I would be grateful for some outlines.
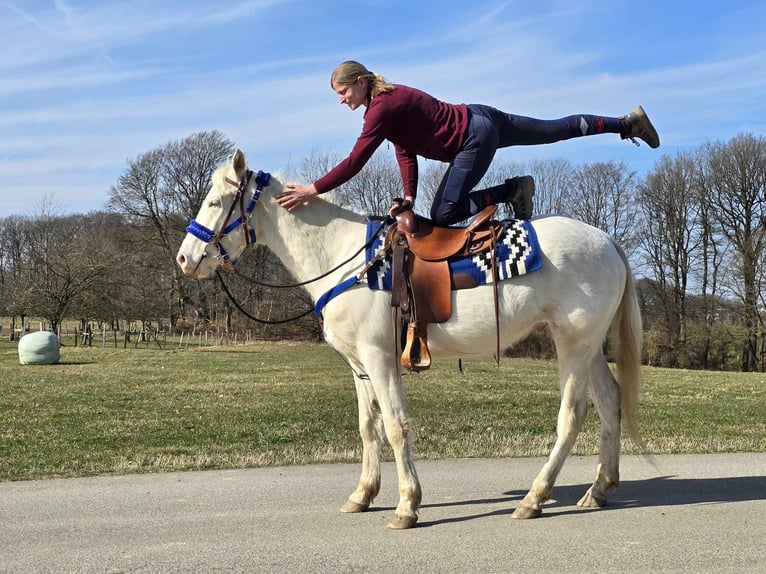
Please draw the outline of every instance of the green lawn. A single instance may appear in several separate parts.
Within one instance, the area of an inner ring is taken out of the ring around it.
[[[356,401],[350,371],[339,356],[326,345],[287,343],[252,343],[244,346],[203,349],[63,347],[61,364],[48,366],[20,366],[14,343],[0,341],[0,481],[47,477],[296,464],[360,460],[361,443],[357,431]],[[416,434],[416,458],[545,456],[553,443],[558,402],[558,381],[555,362],[504,358],[499,369],[491,360],[466,361],[462,375],[454,362],[437,362],[428,372],[404,377]],[[643,398],[639,412],[643,436],[652,453],[766,451],[766,374],[706,372],[645,368]],[[573,453],[594,454],[597,448],[598,418],[592,409]],[[626,438],[623,452],[636,452]]]

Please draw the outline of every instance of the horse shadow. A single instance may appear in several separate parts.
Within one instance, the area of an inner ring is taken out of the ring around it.
[[[575,505],[591,484],[558,486],[554,488],[552,499],[544,505],[542,519],[552,517],[585,512],[639,508],[744,502],[766,500],[766,476],[729,477],[721,478],[678,478],[674,476],[662,476],[649,479],[621,482],[619,488],[611,492],[606,506],[601,508],[580,508]],[[488,517],[512,514],[519,502],[527,494],[526,490],[505,491],[502,497],[429,504],[422,505],[421,508],[439,508],[494,504],[503,505],[496,510],[418,523],[418,528],[469,521]]]

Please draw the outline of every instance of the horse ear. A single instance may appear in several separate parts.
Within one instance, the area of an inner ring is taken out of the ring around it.
[[[238,179],[241,179],[244,175],[247,169],[247,161],[244,154],[241,150],[237,148],[232,156],[231,163],[234,170]]]

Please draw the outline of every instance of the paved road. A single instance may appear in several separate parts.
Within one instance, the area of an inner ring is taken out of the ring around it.
[[[357,482],[359,465],[335,465],[0,483],[0,572],[186,572],[353,573],[638,572],[766,572],[766,453],[696,456],[659,456],[656,469],[636,456],[623,458],[621,485],[603,510],[584,510],[574,506],[595,474],[595,458],[569,458],[542,518],[531,521],[513,521],[510,515],[543,463],[542,459],[419,461],[418,470],[425,491],[418,528],[408,531],[391,531],[385,528],[397,499],[394,465],[385,464],[383,489],[370,512],[358,515],[340,514],[338,509]]]

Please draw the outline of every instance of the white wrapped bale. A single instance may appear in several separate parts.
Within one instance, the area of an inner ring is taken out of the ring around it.
[[[19,340],[18,349],[20,364],[27,365],[56,364],[60,359],[60,347],[59,340],[56,334],[48,331],[39,331],[25,335]]]

